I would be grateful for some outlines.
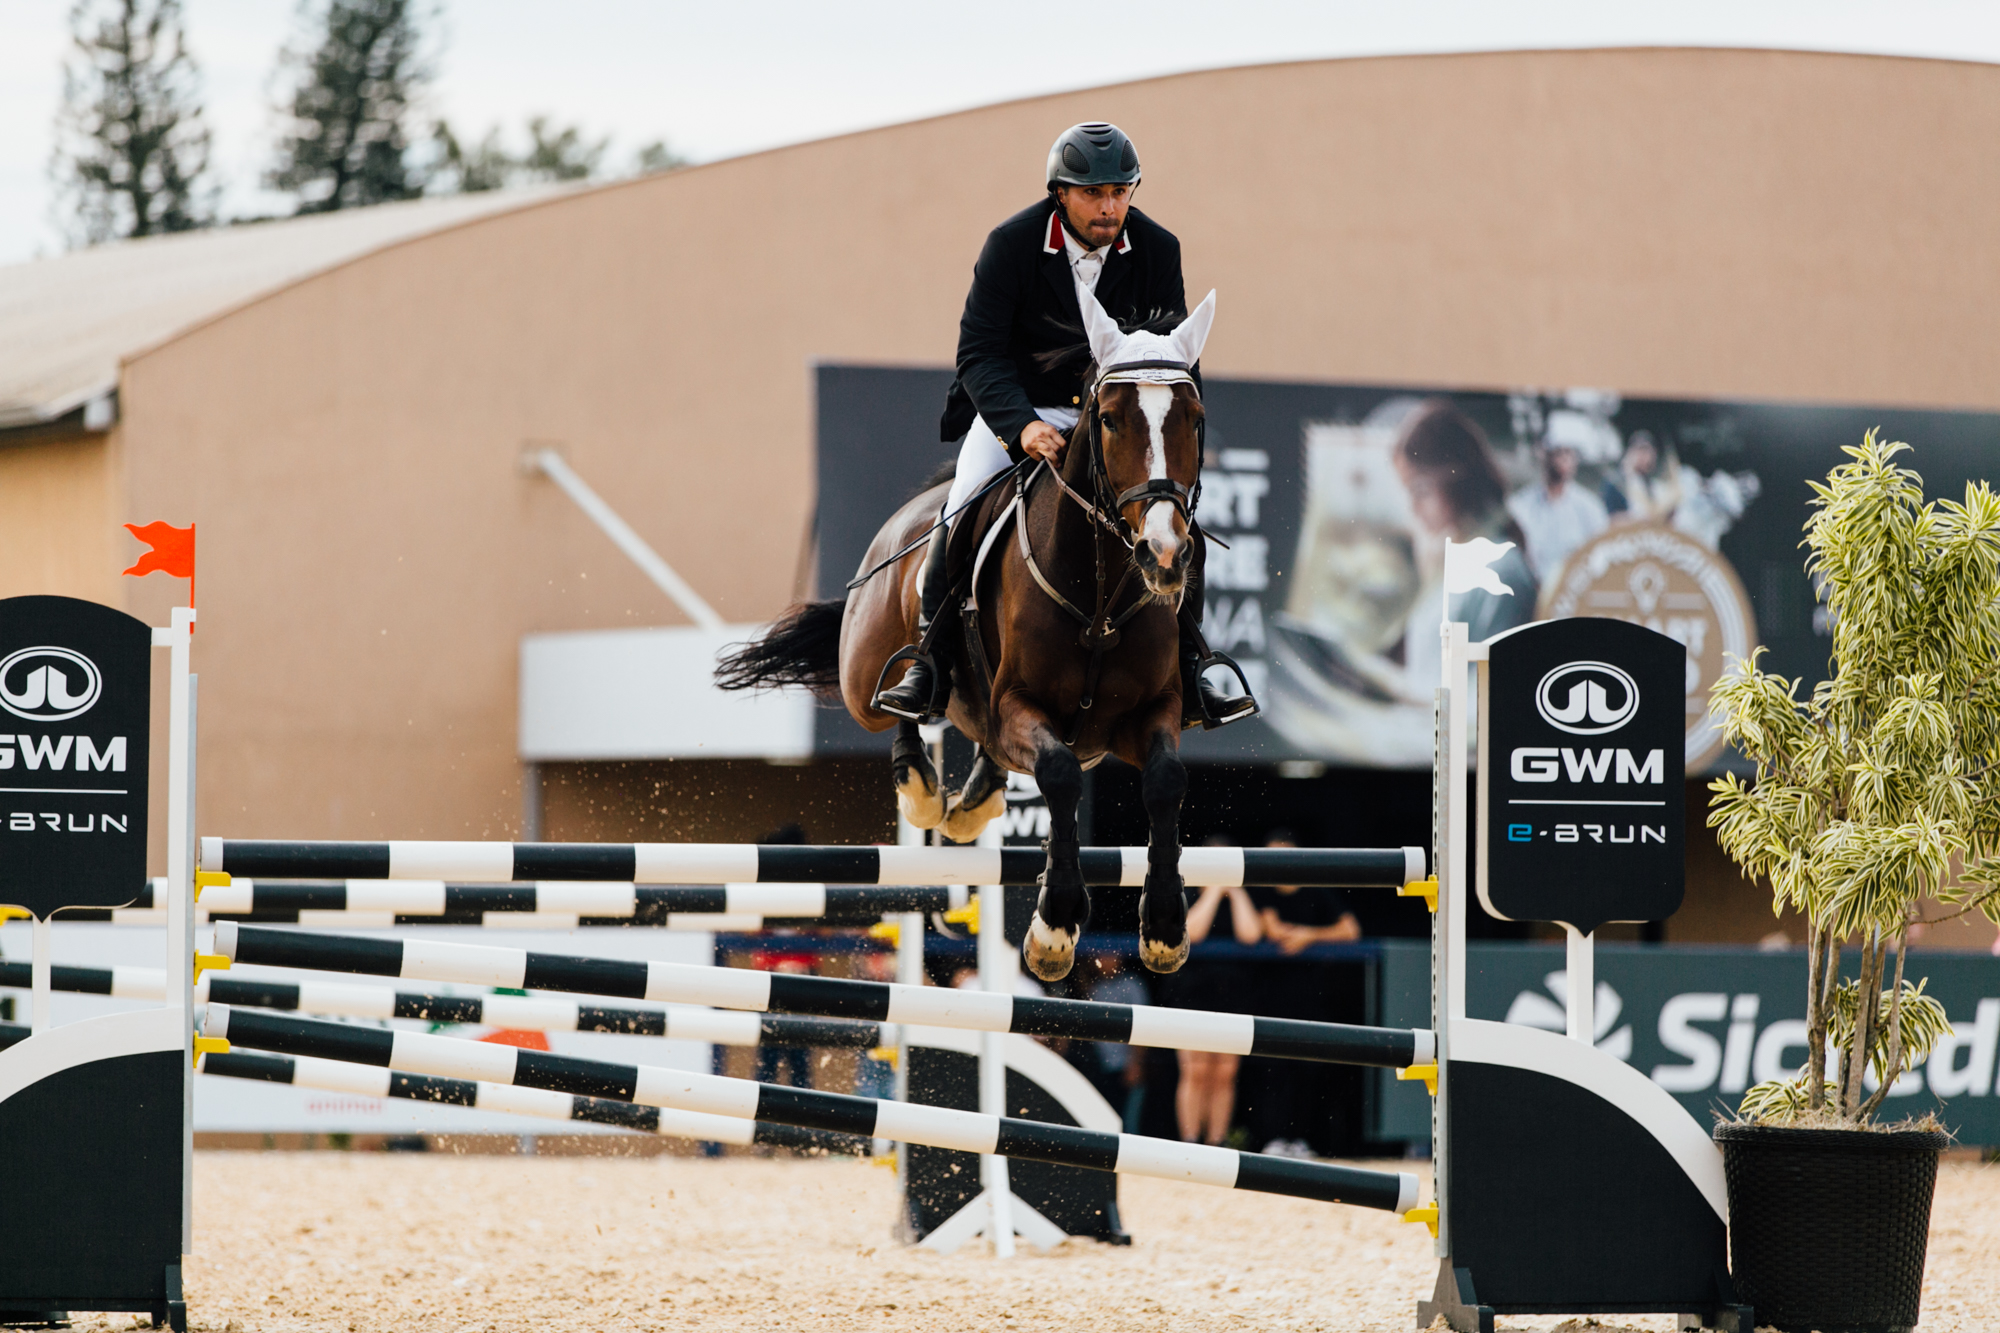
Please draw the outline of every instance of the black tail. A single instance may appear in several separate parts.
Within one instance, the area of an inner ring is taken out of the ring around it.
[[[802,685],[825,699],[839,695],[838,652],[840,628],[845,606],[844,599],[799,604],[783,615],[763,638],[742,644],[722,658],[714,674],[717,686],[725,691]]]

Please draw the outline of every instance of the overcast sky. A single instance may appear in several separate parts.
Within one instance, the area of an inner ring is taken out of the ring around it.
[[[443,0],[434,45],[437,74],[420,122],[446,117],[464,137],[541,112],[614,138],[609,162],[621,166],[641,144],[661,137],[684,156],[703,160],[1030,95],[1207,67],[1336,56],[1472,50],[1633,45],[1780,47],[2000,61],[2000,6],[1989,0],[1701,0],[1607,4],[1600,0],[1229,0],[1143,0],[1108,6],[1055,7],[990,0],[980,3],[765,0],[755,5],[651,0]],[[189,44],[200,65],[226,214],[281,210],[258,186],[275,133],[273,72],[280,47],[297,31],[298,10],[286,0],[186,0]],[[0,0],[0,264],[60,251],[48,175],[52,120],[59,100],[70,0]]]

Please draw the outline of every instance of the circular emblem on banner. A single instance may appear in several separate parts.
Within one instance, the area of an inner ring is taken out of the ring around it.
[[[1720,729],[1708,715],[1708,691],[1726,668],[1729,656],[1746,657],[1757,642],[1754,618],[1747,595],[1728,560],[1690,536],[1658,523],[1614,526],[1571,554],[1555,577],[1543,586],[1539,614],[1546,619],[1592,616],[1610,617],[1643,626],[1679,641],[1687,650],[1685,756],[1690,775],[1708,765],[1724,748]],[[1575,690],[1559,688],[1547,692],[1554,703],[1566,714]],[[1606,704],[1615,709],[1617,701],[1607,693]]]
[[[55,722],[73,718],[91,709],[102,693],[102,675],[92,660],[70,649],[53,646],[38,646],[20,649],[0,661],[0,707],[17,716],[35,722]]]
[[[1535,706],[1542,719],[1563,732],[1579,735],[1597,735],[1617,730],[1632,718],[1639,707],[1639,691],[1630,674],[1612,664],[1596,661],[1574,661],[1552,669],[1543,676],[1536,689]]]

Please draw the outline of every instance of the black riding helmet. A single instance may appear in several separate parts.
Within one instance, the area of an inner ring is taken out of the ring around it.
[[[1068,128],[1056,139],[1049,152],[1047,164],[1047,185],[1052,190],[1061,185],[1138,184],[1141,174],[1139,159],[1132,141],[1116,126],[1100,122],[1087,122]]]

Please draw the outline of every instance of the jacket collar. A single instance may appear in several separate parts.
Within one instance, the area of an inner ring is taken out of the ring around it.
[[[1063,255],[1065,248],[1065,230],[1059,207],[1052,202],[1044,235],[1043,253],[1049,255]],[[1132,244],[1128,225],[1112,249],[1113,253],[1119,255],[1130,254]]]

